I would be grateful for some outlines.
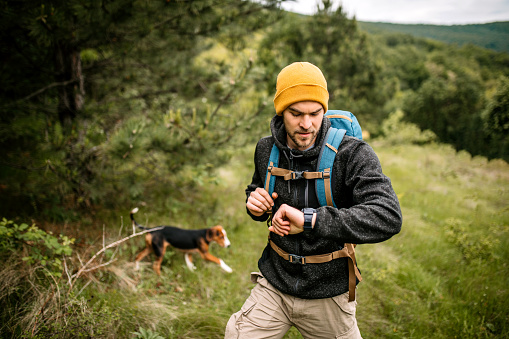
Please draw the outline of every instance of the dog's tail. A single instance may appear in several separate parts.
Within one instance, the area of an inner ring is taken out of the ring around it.
[[[144,227],[137,223],[135,219],[134,218],[134,214],[138,212],[139,209],[137,207],[133,209],[132,209],[130,213],[130,218],[132,222],[133,227],[135,226],[143,230],[144,230],[148,229]]]

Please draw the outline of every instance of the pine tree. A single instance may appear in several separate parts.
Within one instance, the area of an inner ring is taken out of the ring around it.
[[[104,203],[124,190],[125,178],[133,182],[136,163],[148,149],[157,149],[155,159],[161,173],[169,168],[177,171],[192,163],[201,166],[214,157],[214,148],[227,143],[245,123],[231,119],[225,119],[243,87],[242,80],[248,81],[249,62],[237,62],[235,67],[219,62],[197,66],[196,57],[215,44],[214,39],[228,41],[231,48],[241,48],[243,35],[268,23],[279,4],[279,0],[258,2],[226,0],[169,1],[88,0],[50,1],[35,2],[25,1],[2,1],[0,23],[2,67],[0,77],[2,110],[0,130],[5,131],[0,138],[0,184],[7,187],[7,201],[29,200],[28,211],[47,204],[66,207],[89,206],[95,202]],[[160,128],[170,112],[181,112],[182,123],[194,122],[192,128],[171,120],[166,130]],[[181,131],[169,134],[173,140],[163,138],[169,128]],[[142,147],[131,149],[137,145],[128,141],[133,138],[141,141]],[[173,157],[185,151],[194,156]],[[259,111],[256,105],[246,117]],[[139,126],[130,130],[131,135],[125,131],[132,125]],[[209,152],[210,156],[199,158],[199,154]],[[180,159],[181,163],[172,162],[174,157]],[[118,167],[119,157],[124,164]],[[143,135],[142,130],[153,134]],[[160,164],[172,164],[168,168]],[[45,177],[39,175],[43,169]],[[113,172],[120,169],[126,172]]]

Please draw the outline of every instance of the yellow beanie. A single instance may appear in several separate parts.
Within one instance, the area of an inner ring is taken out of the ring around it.
[[[320,69],[316,66],[308,62],[295,62],[282,69],[277,78],[276,91],[274,99],[274,103],[276,114],[281,115],[285,109],[294,103],[304,101],[314,101],[320,103],[324,108],[325,113],[328,108],[328,104],[329,94],[327,90],[327,83]]]

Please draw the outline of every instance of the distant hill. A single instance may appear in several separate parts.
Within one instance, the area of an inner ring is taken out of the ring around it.
[[[503,22],[497,22],[482,24],[456,25],[450,25],[404,24],[398,24],[374,22],[364,22],[358,21],[359,27],[366,32],[375,34],[378,33],[391,32],[409,34],[418,37],[423,37],[454,44],[462,45],[470,43],[479,46],[501,52],[509,52],[509,21]]]

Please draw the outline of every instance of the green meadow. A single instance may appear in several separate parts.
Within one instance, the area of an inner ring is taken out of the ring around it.
[[[356,254],[364,278],[358,287],[358,303],[357,316],[363,338],[504,338],[509,336],[509,270],[508,265],[509,249],[509,164],[499,160],[489,161],[481,157],[472,157],[464,152],[455,152],[450,146],[434,143],[422,146],[396,143],[383,139],[370,142],[379,156],[385,173],[390,177],[402,207],[404,222],[401,233],[384,243],[359,245]],[[228,250],[211,244],[211,252],[225,261],[234,271],[230,274],[196,256],[197,271],[189,271],[180,252],[171,250],[166,253],[160,278],[152,271],[151,258],[144,259],[138,272],[133,263],[134,255],[144,247],[143,236],[135,237],[109,249],[101,259],[105,263],[114,256],[114,261],[82,276],[72,288],[65,284],[66,274],[59,280],[37,274],[38,267],[26,266],[19,275],[22,253],[12,256],[0,273],[3,300],[10,300],[12,307],[3,310],[3,331],[41,338],[50,335],[55,337],[148,338],[222,338],[228,318],[241,307],[253,286],[249,279],[250,272],[257,270],[257,260],[266,243],[267,230],[265,224],[252,221],[245,213],[244,190],[251,177],[253,144],[238,150],[229,164],[218,170],[216,180],[203,185],[200,197],[194,197],[195,205],[181,208],[175,221],[154,213],[149,206],[141,206],[137,218],[140,223],[150,226],[169,223],[191,228],[198,228],[220,223],[227,229],[232,245]],[[68,260],[81,260],[102,248],[102,227],[91,227],[88,231],[76,235],[79,246]],[[124,214],[105,227],[105,244],[111,243],[132,233],[128,215],[131,206],[127,207]],[[200,204],[216,204],[215,215],[205,215],[200,210]],[[300,334],[292,328],[285,338],[300,338]],[[40,285],[35,284],[33,277],[38,277]]]

